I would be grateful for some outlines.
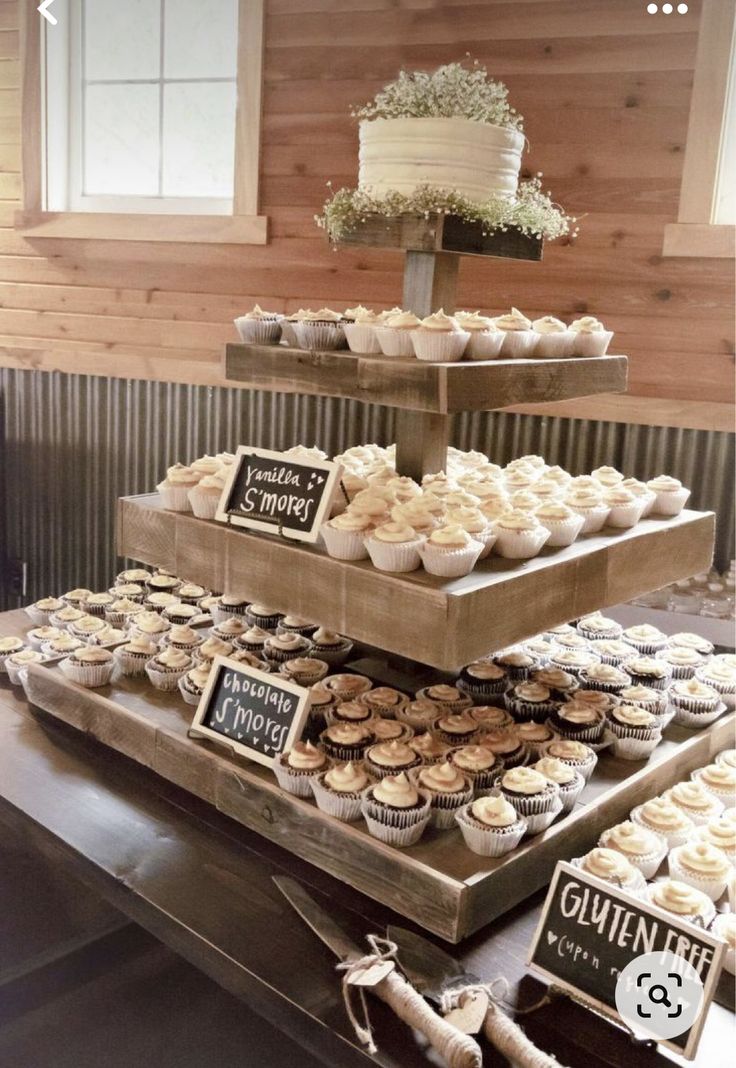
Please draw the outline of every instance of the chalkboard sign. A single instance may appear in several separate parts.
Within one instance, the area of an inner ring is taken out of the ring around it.
[[[272,675],[226,657],[217,656],[189,731],[191,737],[212,739],[225,743],[235,752],[263,765],[272,766],[279,754],[289,749],[300,738],[308,713],[310,700],[309,691],[280,676]]]
[[[341,473],[341,465],[319,460],[302,461],[276,452],[240,445],[215,516],[217,520],[272,533],[283,533],[294,539],[312,542],[317,540],[322,522],[327,518],[331,501]]]
[[[719,975],[724,943],[693,924],[680,920],[651,904],[564,862],[557,863],[527,961],[532,970],[617,1021],[622,1022],[616,1006],[616,988],[618,977],[630,962],[644,954],[664,951],[685,959],[694,967],[704,985],[704,998],[701,1012],[693,1025],[682,1034],[660,1043],[691,1059],[694,1054]]]

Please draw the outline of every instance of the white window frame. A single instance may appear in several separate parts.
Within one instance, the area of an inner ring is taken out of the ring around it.
[[[66,145],[59,146],[48,140],[48,161],[45,149],[48,110],[54,109],[54,129],[65,130],[74,108],[69,109],[60,92],[47,102],[44,92],[44,34],[59,27],[46,26],[32,4],[21,5],[22,105],[23,142],[22,147],[23,209],[16,214],[15,228],[29,237],[265,244],[268,239],[268,218],[259,214],[259,170],[264,0],[239,0],[234,186],[232,198],[164,198],[83,196],[75,200],[71,210],[55,211],[46,209],[46,166],[58,166],[61,158],[67,168]],[[54,49],[58,60],[64,67],[63,50]],[[81,168],[81,159],[72,159],[72,167]],[[71,41],[80,39],[72,26]],[[79,138],[71,136],[70,145],[79,144]]]

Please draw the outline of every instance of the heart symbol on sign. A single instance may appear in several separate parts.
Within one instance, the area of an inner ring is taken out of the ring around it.
[[[548,946],[554,944],[558,939],[559,936],[548,930],[547,935]]]
[[[253,742],[254,745],[258,745],[257,744],[259,740],[258,737],[254,737]]]

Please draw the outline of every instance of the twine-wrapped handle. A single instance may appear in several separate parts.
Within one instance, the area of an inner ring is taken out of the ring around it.
[[[421,995],[397,972],[393,971],[373,989],[373,993],[390,1006],[400,1019],[423,1034],[434,1048],[443,1058],[450,1068],[481,1068],[482,1054],[480,1047],[475,1040],[444,1021],[427,1003]]]
[[[483,1031],[488,1041],[514,1064],[524,1068],[560,1068],[559,1062],[554,1057],[547,1054],[531,1042],[519,1026],[499,1007],[491,1003],[484,1019]]]

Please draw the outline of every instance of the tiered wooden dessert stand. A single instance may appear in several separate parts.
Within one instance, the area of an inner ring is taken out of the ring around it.
[[[418,663],[448,672],[479,656],[590,611],[612,605],[708,568],[713,553],[714,514],[686,512],[675,518],[646,519],[630,531],[607,531],[522,563],[490,557],[465,578],[447,581],[419,572],[397,575],[378,572],[369,563],[335,561],[320,549],[163,510],[156,494],[120,500],[117,541],[120,556],[166,568],[215,590],[231,590],[284,611],[318,621],[364,643],[411,660],[415,679],[421,678]],[[458,831],[427,834],[418,845],[404,852],[387,847],[369,836],[362,825],[344,825],[279,789],[271,772],[187,735],[192,709],[138,680],[121,679],[102,691],[87,691],[67,681],[58,668],[30,665],[27,688],[30,700],[219,807],[222,811],[449,940],[459,941],[546,883],[558,857],[571,857],[593,845],[600,831],[625,815],[634,805],[697,767],[731,742],[733,715],[697,734],[673,726],[644,765],[619,761],[604,753],[574,812],[500,861],[480,858],[466,850]],[[344,397],[397,407],[397,469],[415,477],[445,468],[451,414],[626,389],[626,358],[473,362],[436,365],[342,352],[305,352],[287,347],[228,345],[226,376],[253,389]],[[540,259],[541,243],[514,233],[489,236],[450,217],[406,218],[368,222],[350,242],[407,250],[403,305],[423,315],[440,306],[454,311],[458,254]]]

